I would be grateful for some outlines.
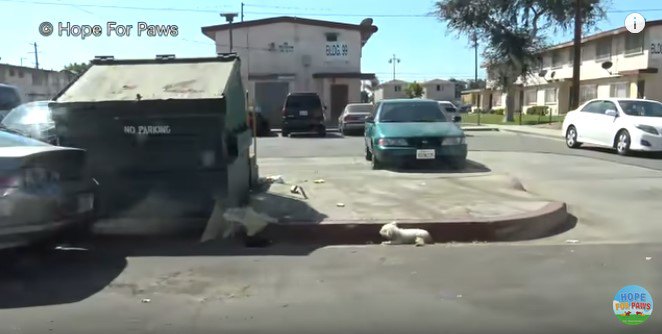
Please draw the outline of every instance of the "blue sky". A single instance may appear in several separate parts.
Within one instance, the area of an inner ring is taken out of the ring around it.
[[[97,55],[113,55],[117,58],[151,58],[156,54],[175,54],[179,57],[215,55],[215,44],[201,33],[200,27],[224,22],[218,12],[239,12],[241,0],[137,1],[123,0],[0,0],[0,39],[2,43],[0,50],[0,63],[34,66],[33,42],[37,43],[41,68],[58,70],[70,62],[85,62]],[[392,67],[387,61],[394,53],[401,60],[396,69],[398,79],[422,81],[437,78],[450,78],[471,79],[474,74],[473,50],[469,48],[467,39],[446,33],[445,25],[434,18],[424,16],[433,9],[434,0],[392,1],[372,0],[245,0],[245,20],[286,15],[358,24],[364,17],[372,17],[379,30],[363,49],[362,72],[376,73],[380,80],[391,80]],[[104,29],[108,21],[135,25],[142,21],[152,24],[175,25],[179,26],[179,35],[175,37],[111,37],[104,36],[82,40],[78,37],[43,37],[38,32],[38,24],[45,21],[53,23],[69,21],[73,24],[103,25]],[[612,0],[608,18],[598,26],[604,30],[622,26],[626,15],[633,11],[639,12],[648,20],[662,19],[662,0]],[[551,36],[553,42],[561,42],[572,38],[570,33]]]

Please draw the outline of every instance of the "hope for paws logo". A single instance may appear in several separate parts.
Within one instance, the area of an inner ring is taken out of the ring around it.
[[[643,323],[651,316],[653,309],[653,299],[649,292],[645,289],[639,286],[633,285],[629,285],[618,291],[615,296],[613,302],[613,310],[618,319],[623,323],[627,325],[638,325]]]

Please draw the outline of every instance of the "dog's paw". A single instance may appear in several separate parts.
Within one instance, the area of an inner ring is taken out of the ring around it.
[[[420,237],[417,237],[415,240],[415,246],[418,247],[425,246],[426,244],[425,239]]]

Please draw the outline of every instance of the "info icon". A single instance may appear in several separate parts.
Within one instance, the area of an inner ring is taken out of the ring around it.
[[[638,33],[642,31],[645,27],[645,23],[646,23],[644,18],[641,14],[637,13],[631,13],[626,17],[625,22],[625,28],[631,33]]]

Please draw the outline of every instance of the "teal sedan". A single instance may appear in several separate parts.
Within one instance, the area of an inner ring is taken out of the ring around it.
[[[454,169],[462,169],[466,167],[467,151],[467,146],[464,133],[457,123],[462,119],[458,115],[451,119],[441,109],[437,101],[429,100],[395,99],[377,102],[370,116],[367,117],[364,135],[365,143],[365,158],[372,162],[373,169],[378,169],[388,166],[401,166],[405,165],[444,162]]]

